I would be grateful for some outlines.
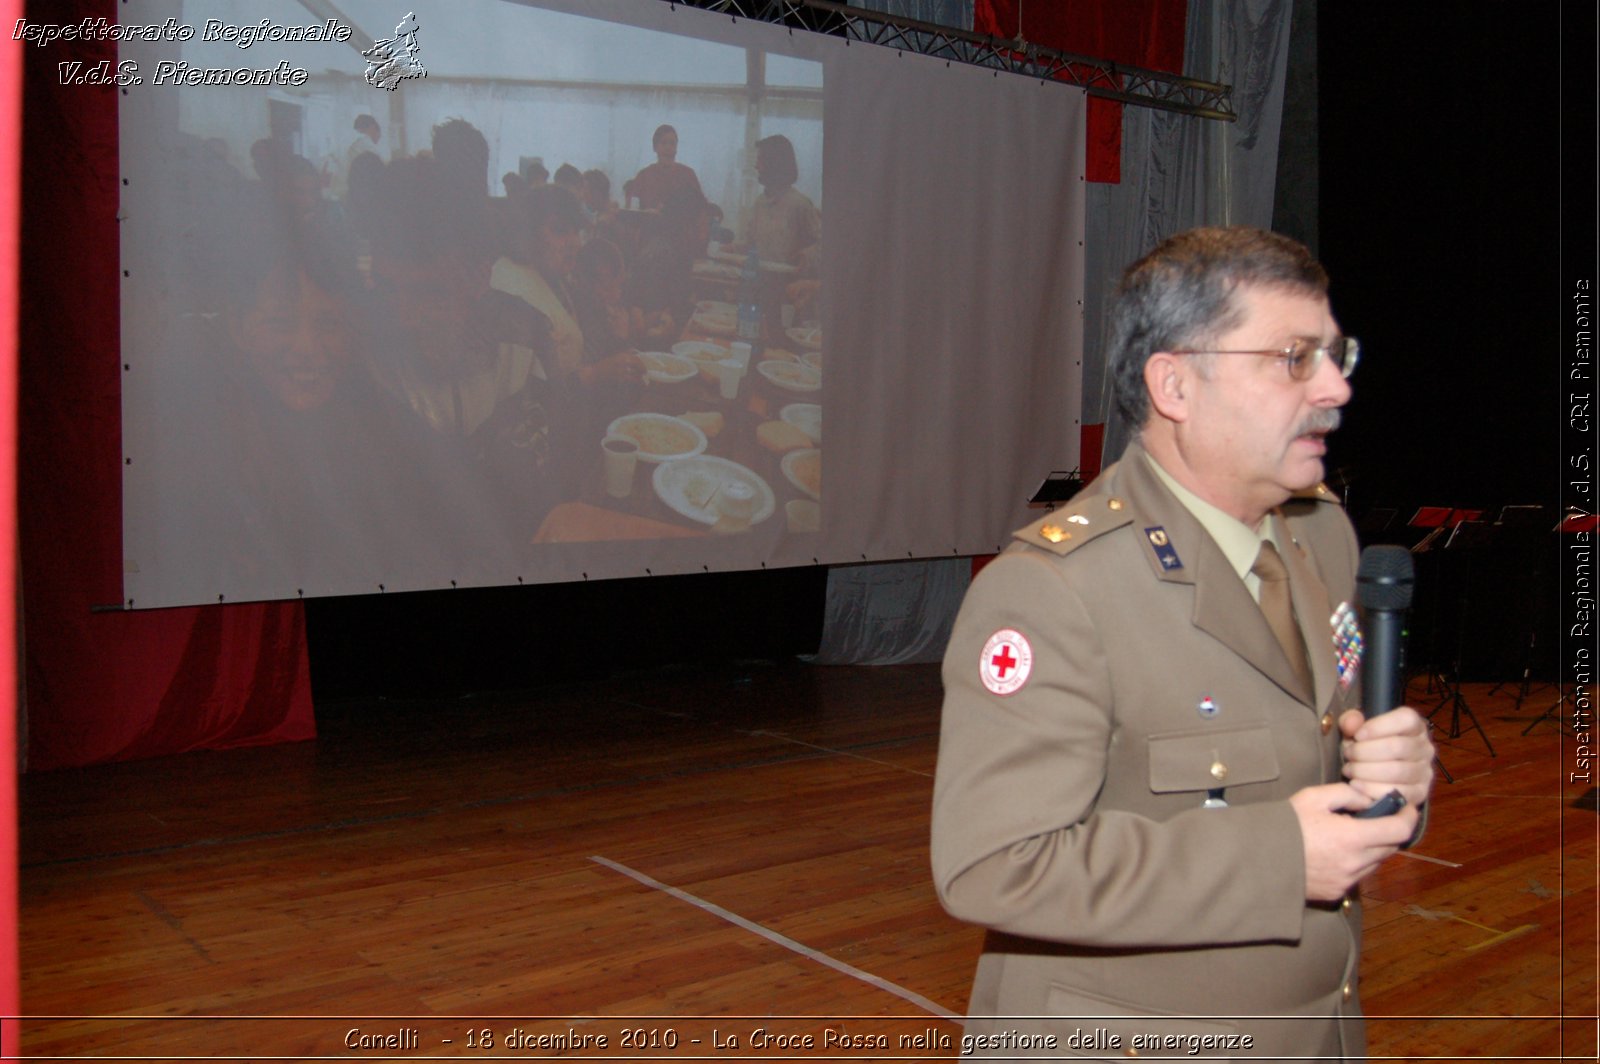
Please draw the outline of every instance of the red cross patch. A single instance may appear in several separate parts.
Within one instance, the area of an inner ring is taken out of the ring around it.
[[[987,690],[998,695],[1009,695],[1020,689],[1026,682],[1031,672],[1032,662],[1032,648],[1024,636],[1012,629],[1003,629],[994,633],[985,644],[979,663],[980,679]]]

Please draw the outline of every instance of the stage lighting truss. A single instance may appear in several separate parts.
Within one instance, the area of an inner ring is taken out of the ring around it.
[[[904,51],[1029,77],[1082,87],[1091,96],[1232,123],[1237,117],[1230,105],[1231,86],[1223,85],[1047,48],[1018,39],[999,38],[842,5],[825,0],[661,0],[676,6],[690,7],[899,49]]]

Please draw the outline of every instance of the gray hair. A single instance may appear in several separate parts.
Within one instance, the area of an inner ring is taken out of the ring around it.
[[[1305,246],[1283,235],[1251,227],[1196,228],[1168,238],[1124,271],[1111,312],[1111,337],[1107,356],[1118,408],[1135,432],[1144,426],[1150,409],[1143,371],[1150,356],[1156,352],[1203,346],[1239,324],[1243,314],[1233,297],[1239,285],[1272,286],[1326,299],[1329,277]]]

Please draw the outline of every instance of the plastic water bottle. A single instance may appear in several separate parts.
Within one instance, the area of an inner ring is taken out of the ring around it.
[[[761,332],[760,275],[760,259],[756,250],[750,249],[741,270],[737,322],[737,335],[739,340],[755,345],[760,342]]]

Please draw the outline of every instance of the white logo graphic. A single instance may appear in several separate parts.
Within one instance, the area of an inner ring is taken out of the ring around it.
[[[365,80],[370,85],[392,91],[405,79],[426,77],[427,72],[417,58],[419,47],[417,40],[419,26],[414,13],[408,13],[396,27],[393,39],[377,41],[362,53],[369,60]]]

